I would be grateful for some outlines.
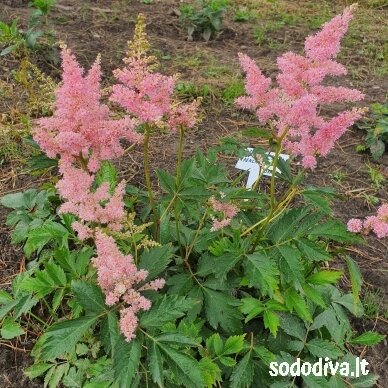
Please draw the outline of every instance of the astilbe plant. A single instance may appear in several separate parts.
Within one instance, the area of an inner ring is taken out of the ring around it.
[[[357,263],[345,256],[353,291],[347,294],[336,285],[344,272],[330,265],[331,258],[343,258],[338,245],[362,241],[331,216],[330,200],[335,195],[328,189],[301,186],[303,171],[315,167],[317,155],[326,155],[340,136],[363,112],[356,109],[345,111],[330,120],[319,115],[321,104],[361,100],[362,94],[356,90],[321,85],[326,75],[343,75],[346,69],[334,60],[354,9],[350,7],[323,27],[321,31],[306,40],[304,56],[288,53],[279,58],[278,87],[271,88],[271,82],[246,55],[239,54],[246,77],[246,95],[236,101],[240,107],[254,110],[261,122],[268,123],[273,133],[269,146],[276,146],[268,194],[258,189],[257,181],[252,190],[245,190],[240,176],[232,180],[217,158],[218,148],[183,159],[185,131],[196,125],[198,101],[184,104],[174,98],[176,77],[159,74],[146,37],[144,17],[140,16],[122,68],[114,71],[117,81],[109,97],[109,105],[102,102],[99,58],[86,75],[68,48],[62,48],[63,82],[58,89],[53,117],[40,119],[33,137],[48,157],[58,157],[60,178],[54,190],[38,193],[33,190],[4,196],[2,204],[15,210],[9,215],[8,224],[15,227],[14,242],[25,242],[24,251],[28,259],[35,255],[27,270],[16,277],[10,294],[0,293],[2,333],[10,340],[24,333],[21,323],[40,336],[33,349],[35,364],[26,370],[30,378],[45,374],[45,385],[120,387],[155,386],[199,388],[225,385],[232,388],[299,384],[294,376],[271,377],[268,372],[271,361],[315,360],[319,357],[354,362],[355,358],[348,350],[352,345],[373,345],[385,337],[369,331],[355,338],[347,314],[362,315],[360,296],[361,278]],[[155,131],[168,131],[179,135],[176,172],[156,170],[160,192],[155,192],[151,179],[150,142]],[[125,154],[120,140],[143,145],[146,192],[119,179],[111,161]],[[382,205],[376,215],[364,220],[351,220],[347,226],[350,231],[367,233],[372,229],[380,238],[387,234],[387,205]],[[353,378],[302,376],[303,384],[321,386],[352,386]],[[293,177],[289,164],[278,159],[282,148],[302,158],[303,170]],[[354,380],[370,387],[377,379],[370,374],[369,380]],[[284,187],[275,185],[281,179]]]
[[[137,326],[136,313],[141,309],[148,310],[152,303],[138,292],[149,289],[156,290],[163,287],[165,282],[161,279],[134,288],[137,284],[144,282],[148,274],[145,270],[138,270],[131,255],[123,256],[112,237],[108,235],[109,231],[120,231],[125,214],[123,200],[125,181],[118,184],[113,193],[110,193],[109,184],[105,182],[94,189],[95,173],[103,161],[110,160],[122,155],[124,150],[120,144],[122,139],[137,143],[141,142],[142,136],[134,131],[135,123],[134,118],[112,119],[109,108],[100,102],[101,98],[100,80],[101,76],[100,61],[98,57],[87,76],[70,51],[65,46],[62,50],[62,84],[57,90],[55,108],[53,117],[40,119],[34,134],[34,139],[50,158],[59,156],[59,170],[62,176],[56,186],[60,195],[65,201],[58,212],[75,214],[79,220],[72,224],[80,239],[95,238],[97,257],[92,261],[98,272],[98,283],[106,295],[106,305],[112,305],[122,301],[124,305],[120,312],[121,317],[120,328],[129,342],[132,339]]]

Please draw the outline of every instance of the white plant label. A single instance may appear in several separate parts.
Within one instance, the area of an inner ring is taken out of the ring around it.
[[[258,178],[260,174],[262,166],[258,163],[252,155],[248,155],[243,158],[238,160],[235,166],[235,168],[246,171],[249,171],[248,179],[246,184],[246,188],[251,189]],[[272,172],[272,166],[267,166],[263,174],[263,175],[267,176],[271,176]],[[265,154],[268,158],[268,162],[271,163],[273,158],[275,154],[273,151]],[[284,154],[280,154],[279,157],[285,161],[289,159],[289,155]],[[247,148],[247,151],[251,154],[254,149],[252,148]],[[281,172],[280,171],[277,167],[277,172]]]

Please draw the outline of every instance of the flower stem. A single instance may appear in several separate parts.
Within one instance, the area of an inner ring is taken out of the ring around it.
[[[150,173],[149,145],[151,129],[147,123],[145,126],[144,140],[143,149],[144,173],[144,174],[148,195],[149,201],[152,211],[154,219],[154,238],[156,239],[158,232],[158,219],[156,210],[156,206],[154,196],[152,189]]]

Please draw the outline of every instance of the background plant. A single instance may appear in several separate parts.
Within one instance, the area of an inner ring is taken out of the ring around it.
[[[366,130],[365,145],[366,146],[360,145],[356,149],[363,152],[365,149],[369,149],[373,159],[377,160],[381,158],[386,150],[386,146],[388,143],[388,104],[375,103],[371,105],[370,112],[371,112],[370,116],[361,122],[357,124],[358,128]]]
[[[228,0],[199,0],[197,6],[193,6],[189,4],[182,4],[180,8],[180,21],[187,30],[188,34],[188,40],[193,40],[196,34],[201,35],[205,41],[210,40],[215,33],[221,30],[222,26],[222,19],[224,14],[228,7]]]

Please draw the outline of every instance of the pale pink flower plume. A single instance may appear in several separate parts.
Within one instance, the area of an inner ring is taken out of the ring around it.
[[[134,122],[128,117],[114,120],[110,118],[110,111],[108,107],[100,102],[101,98],[100,82],[101,74],[99,57],[86,75],[68,48],[64,48],[61,53],[63,71],[62,76],[63,82],[56,92],[55,108],[53,117],[40,119],[34,131],[34,139],[51,159],[60,154],[61,159],[68,162],[74,162],[77,158],[82,157],[89,160],[88,170],[96,172],[101,161],[115,158],[123,154],[123,149],[120,144],[120,139],[126,139],[131,142],[138,143],[142,140],[142,136],[134,131]]]
[[[348,27],[349,22],[352,18],[354,6],[345,9],[343,14],[337,16],[323,26],[320,32],[307,38],[305,44],[306,57],[288,51],[277,59],[279,73],[276,78],[279,87],[270,88],[271,82],[270,78],[265,77],[252,59],[243,54],[239,54],[240,64],[246,75],[245,86],[247,96],[239,97],[236,101],[237,105],[246,109],[254,110],[259,120],[264,124],[271,120],[278,138],[283,137],[285,150],[297,156],[301,156],[303,167],[311,169],[316,168],[316,155],[326,156],[346,130],[362,117],[365,111],[361,109],[353,109],[342,112],[328,121],[319,115],[321,105],[340,102],[352,102],[361,100],[364,96],[359,90],[342,87],[326,86],[320,85],[326,76],[337,76],[346,74],[346,67],[334,61],[340,49],[340,42]]]
[[[123,181],[117,185],[112,195],[109,193],[109,183],[104,183],[94,190],[92,188],[95,176],[66,162],[60,162],[60,171],[62,174],[62,179],[58,181],[56,186],[61,197],[67,201],[62,204],[59,210],[60,213],[71,213],[77,216],[84,222],[92,222],[104,224],[114,230],[119,230],[122,219],[125,213],[123,198],[125,187],[125,182]],[[84,235],[85,229],[79,236],[81,240]],[[81,230],[78,224],[76,229]]]
[[[95,240],[97,253],[97,257],[92,259],[92,264],[97,270],[97,281],[106,296],[106,304],[110,306],[120,302],[124,302],[126,306],[121,309],[120,314],[120,329],[125,336],[128,342],[135,337],[135,331],[137,327],[137,319],[136,314],[141,310],[149,310],[151,306],[151,302],[146,298],[140,294],[140,291],[151,290],[157,290],[163,287],[165,283],[163,279],[156,279],[148,283],[144,283],[149,273],[143,269],[138,270],[131,255],[125,255],[120,252],[113,238],[97,230],[95,234]]]
[[[367,234],[373,231],[378,238],[383,238],[388,237],[388,205],[387,203],[380,206],[375,216],[370,216],[366,217],[364,221],[356,219],[350,219],[347,225],[349,231],[356,233],[362,233]]]
[[[347,227],[348,231],[355,233],[359,233],[362,231],[363,225],[362,221],[359,219],[350,219],[347,224]]]
[[[180,104],[176,106],[171,107],[171,110],[170,110],[167,124],[172,132],[176,132],[180,127],[187,128],[192,128],[195,126],[197,119],[198,101],[194,101],[187,104]]]
[[[235,204],[221,202],[215,199],[215,197],[210,197],[209,202],[213,211],[218,213],[222,213],[222,219],[220,220],[216,219],[213,215],[212,220],[212,226],[210,231],[216,231],[224,228],[230,224],[233,218],[238,212],[238,208]]]
[[[171,99],[175,86],[175,78],[152,72],[146,62],[139,60],[131,60],[126,59],[127,66],[123,69],[116,69],[113,74],[122,83],[113,86],[113,90],[110,99],[120,105],[130,114],[143,123],[154,123],[159,121],[171,110]]]

